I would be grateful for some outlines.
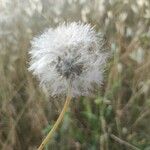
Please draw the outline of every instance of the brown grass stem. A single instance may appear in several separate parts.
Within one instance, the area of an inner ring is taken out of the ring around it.
[[[111,134],[110,137],[114,140],[122,145],[124,145],[129,148],[133,150],[141,150],[135,146],[131,144],[126,141],[123,140],[113,134]]]

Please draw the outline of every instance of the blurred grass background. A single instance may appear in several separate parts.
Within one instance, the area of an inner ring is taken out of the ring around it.
[[[111,45],[112,58],[109,62],[105,75],[105,79],[104,84],[97,94],[94,98],[87,98],[83,97],[73,100],[69,110],[66,114],[63,122],[54,137],[50,142],[46,149],[59,150],[128,150],[133,149],[138,150],[150,150],[150,1],[148,0],[65,0],[0,0],[0,150],[35,150],[54,123],[58,116],[64,103],[61,97],[56,99],[46,97],[38,86],[38,82],[33,77],[27,70],[29,61],[28,52],[30,48],[30,41],[32,37],[41,33],[46,28],[55,26],[65,21],[81,21],[89,23],[95,26],[96,30],[105,33]]]

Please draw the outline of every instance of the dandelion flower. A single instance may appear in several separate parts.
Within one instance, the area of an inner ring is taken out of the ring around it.
[[[32,47],[29,53],[30,53],[31,58],[29,70],[33,72],[33,74],[39,79],[41,87],[47,90],[49,94],[53,96],[58,95],[68,95],[62,111],[52,129],[40,146],[38,150],[42,150],[54,132],[61,121],[72,97],[83,96],[90,96],[95,86],[93,85],[101,85],[103,80],[103,75],[104,69],[108,55],[108,46],[106,41],[102,34],[96,32],[93,27],[88,24],[79,23],[73,22],[74,23],[63,24],[59,26],[54,29],[51,28],[47,30],[41,35],[33,39],[32,43]]]
[[[51,28],[47,30],[41,35],[33,39],[31,51],[29,52],[31,56],[31,60],[29,70],[33,71],[33,74],[39,79],[41,87],[45,88],[49,94],[53,96],[61,94],[66,94],[67,89],[69,81],[71,85],[72,97],[81,96],[85,96],[90,95],[93,88],[93,83],[98,84],[96,85],[101,85],[103,78],[103,73],[106,60],[108,56],[106,50],[107,46],[103,46],[106,42],[103,37],[96,33],[94,29],[88,24],[77,23],[73,22],[74,23],[60,25],[55,29]]]

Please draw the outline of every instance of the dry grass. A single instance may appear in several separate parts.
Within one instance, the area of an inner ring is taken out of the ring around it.
[[[64,102],[61,98],[47,98],[40,89],[37,82],[27,70],[28,64],[28,57],[27,53],[30,46],[30,41],[32,37],[43,31],[45,27],[54,26],[63,21],[76,21],[81,20],[95,25],[97,30],[101,30],[105,32],[110,42],[113,55],[109,62],[104,85],[95,98],[86,98],[82,97],[73,101],[61,127],[52,140],[49,145],[49,149],[58,150],[82,149],[97,150],[126,150],[133,149],[150,150],[150,57],[150,4],[149,0],[132,1],[124,1],[114,0],[110,1],[86,0],[85,2],[73,1],[67,2],[67,0],[59,1],[48,0],[42,1],[38,1],[28,0],[24,2],[15,0],[9,1],[4,0],[0,2],[0,84],[0,150],[34,150],[40,143],[45,134],[49,131],[54,122],[58,116]]]

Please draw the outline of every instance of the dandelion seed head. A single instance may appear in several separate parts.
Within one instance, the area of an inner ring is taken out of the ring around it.
[[[29,53],[31,57],[29,70],[39,79],[41,87],[47,90],[49,94],[53,96],[61,94],[66,94],[68,86],[68,81],[71,85],[72,95],[73,97],[90,95],[94,87],[93,84],[101,85],[103,80],[103,75],[104,69],[108,55],[108,46],[106,41],[104,37],[100,34],[96,33],[93,27],[88,24],[79,23],[73,22],[74,23],[63,24],[59,26],[54,29],[51,28],[47,30],[41,35],[33,39],[31,43],[32,47]]]

